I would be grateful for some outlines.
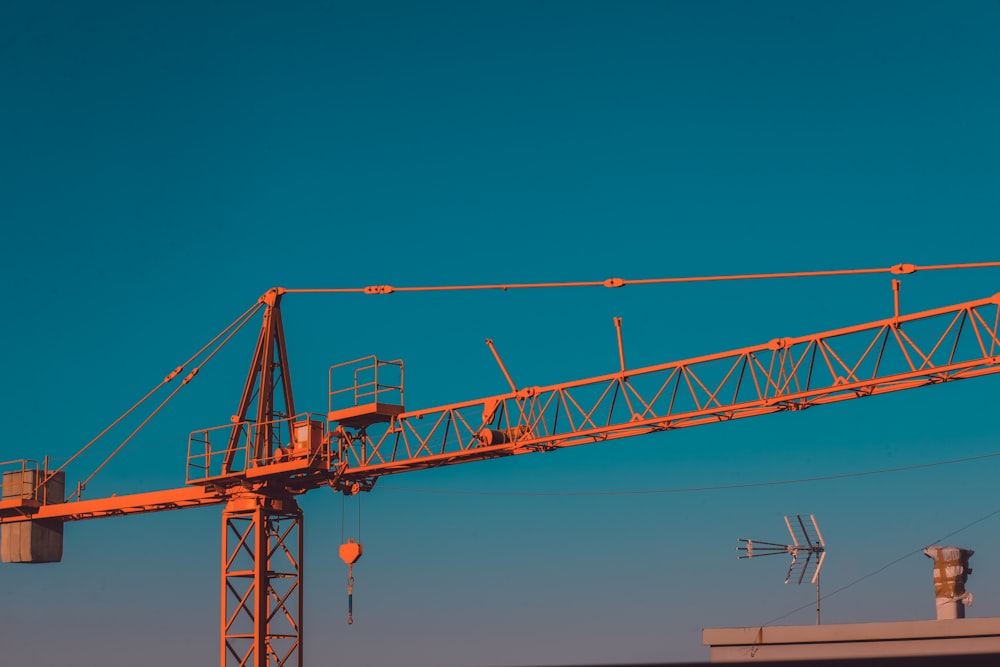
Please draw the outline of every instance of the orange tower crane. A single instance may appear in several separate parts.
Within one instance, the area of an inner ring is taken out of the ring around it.
[[[302,665],[302,576],[303,514],[295,500],[298,495],[326,485],[347,495],[370,490],[382,475],[542,451],[815,406],[1000,372],[1000,295],[901,316],[897,301],[892,318],[668,363],[629,369],[625,363],[618,318],[619,369],[606,375],[539,387],[516,387],[488,339],[510,387],[501,394],[438,407],[407,411],[403,399],[403,363],[371,357],[332,367],[326,415],[295,413],[280,305],[283,293],[297,291],[273,288],[231,326],[237,329],[262,310],[263,322],[239,406],[229,425],[192,432],[189,443],[186,485],[174,489],[83,500],[87,478],[67,499],[64,469],[24,460],[4,464],[0,505],[0,543],[4,562],[48,562],[61,560],[63,522],[223,504],[220,639],[220,665]],[[349,541],[340,552],[350,565],[362,554],[360,545]],[[181,366],[163,381],[168,383],[186,370]],[[198,372],[198,365],[181,381],[184,385]],[[391,289],[372,288],[370,293],[388,293]]]

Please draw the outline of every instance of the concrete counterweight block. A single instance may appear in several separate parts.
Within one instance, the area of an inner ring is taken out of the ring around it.
[[[58,520],[32,520],[0,524],[0,561],[7,563],[39,563],[58,562],[62,559],[64,523]],[[64,502],[65,484],[65,472],[59,472],[42,487],[37,488],[43,477],[42,471],[32,470],[3,472],[2,481],[2,499],[17,498],[36,499],[43,504]]]

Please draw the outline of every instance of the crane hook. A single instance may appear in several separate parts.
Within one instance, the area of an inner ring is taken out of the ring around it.
[[[347,581],[348,603],[348,612],[347,621],[348,625],[353,625],[353,589],[354,585],[353,566],[362,555],[362,545],[351,538],[348,538],[347,542],[341,545],[339,549],[339,554],[341,558],[349,567],[349,572]]]
[[[349,564],[348,589],[348,608],[347,625],[353,625],[353,588],[354,584],[353,569],[353,564]]]

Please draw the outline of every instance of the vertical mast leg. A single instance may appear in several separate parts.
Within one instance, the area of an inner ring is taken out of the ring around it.
[[[820,617],[820,603],[821,599],[820,592],[820,580],[817,574],[816,583],[816,623],[818,626],[821,622]]]
[[[248,493],[231,499],[223,514],[220,667],[302,667],[302,603],[303,513],[292,498],[283,499]]]

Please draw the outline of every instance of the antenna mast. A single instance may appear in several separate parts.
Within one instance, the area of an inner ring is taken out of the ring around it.
[[[738,559],[751,558],[755,555],[762,556],[785,554],[791,555],[791,562],[784,583],[787,584],[798,573],[796,584],[801,584],[812,564],[813,568],[811,583],[815,584],[816,594],[816,623],[820,625],[820,573],[826,554],[824,541],[814,515],[808,515],[812,528],[811,533],[801,515],[796,514],[793,519],[788,516],[783,517],[792,540],[792,544],[783,544],[742,538],[738,538],[737,551],[744,552]],[[805,553],[804,562],[799,560],[800,553]]]

